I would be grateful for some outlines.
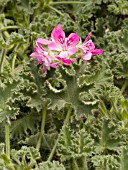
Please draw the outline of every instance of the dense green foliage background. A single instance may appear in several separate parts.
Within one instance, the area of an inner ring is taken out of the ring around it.
[[[128,0],[83,0],[84,4],[74,4],[67,0],[64,5],[63,1],[35,0],[0,0],[0,84],[0,163],[0,170],[28,170],[32,169],[39,170],[128,170],[128,89],[128,80]],[[35,62],[29,56],[33,51],[34,44],[35,39],[39,37],[46,38],[50,36],[52,29],[60,23],[67,36],[72,32],[75,32],[84,40],[90,30],[93,34],[92,38],[95,43],[97,48],[102,48],[104,51],[103,55],[94,56],[93,60],[86,62],[80,62],[69,67],[64,66],[49,70],[46,75],[41,75],[41,66],[37,67]],[[46,123],[40,150],[35,149],[40,134],[41,124],[41,114],[43,106],[47,107]],[[5,134],[4,125],[9,124],[10,130],[11,156],[10,159],[6,156],[5,147]],[[53,147],[59,133],[60,135],[56,151],[51,162],[47,160]],[[70,104],[72,107],[72,112],[69,125],[62,127]]]

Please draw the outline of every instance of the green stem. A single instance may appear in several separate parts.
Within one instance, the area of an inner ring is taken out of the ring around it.
[[[6,55],[6,51],[7,50],[3,49],[2,48],[1,55],[0,68],[0,73],[4,72],[3,71],[4,60]]]
[[[113,101],[113,99],[110,99],[112,106],[111,111],[110,109],[111,112],[114,111],[117,113],[118,113],[118,110],[116,106],[117,102],[118,101]],[[118,116],[119,116],[119,115],[118,114]]]
[[[12,74],[14,75],[15,64],[17,55],[17,51],[21,44],[19,44],[21,43],[17,44],[14,50],[14,55],[12,59]]]
[[[58,2],[51,2],[50,5],[54,5],[67,4],[86,4],[86,2],[74,1],[62,1]]]
[[[56,150],[59,139],[59,135],[58,137],[51,152],[49,156],[48,161],[51,161],[53,157]]]
[[[63,127],[64,125],[64,127],[69,123],[69,119],[72,111],[72,106],[70,105],[65,119]]]
[[[73,162],[75,170],[79,170],[79,168],[77,163],[75,159],[76,158],[73,158]],[[84,168],[84,170],[85,170],[85,169]]]
[[[17,55],[16,53],[15,53],[12,60],[12,74],[14,74],[15,64],[16,59]]]
[[[42,110],[42,119],[41,126],[41,130],[38,141],[37,142],[36,149],[38,149],[39,151],[41,144],[41,140],[44,133],[44,130],[46,118],[46,106],[44,106]]]
[[[125,90],[128,84],[128,79],[126,79],[121,89],[121,93],[122,95]]]
[[[9,159],[10,159],[10,138],[9,129],[9,125],[5,123],[5,136],[6,150],[6,154]]]
[[[57,13],[62,16],[64,16],[60,11],[53,7],[49,5],[46,7],[48,7],[53,10]]]
[[[88,169],[87,166],[86,156],[82,156],[83,164],[83,169],[86,170]]]
[[[5,30],[3,29],[3,33],[6,39],[9,37],[9,34],[6,30],[6,28]],[[5,28],[5,25],[4,27],[3,23],[0,23],[0,28]],[[2,32],[2,29],[0,29],[1,30]]]
[[[51,152],[49,156],[48,161],[51,161],[53,157],[57,147],[58,141],[59,141],[60,135],[59,135],[57,139]],[[72,109],[71,105],[70,104],[67,115],[66,116],[62,129],[63,129],[63,127],[64,127],[68,124],[70,116],[71,115]]]
[[[0,31],[4,31],[8,29],[16,29],[20,27],[18,26],[5,26],[7,27],[2,27],[1,26]]]

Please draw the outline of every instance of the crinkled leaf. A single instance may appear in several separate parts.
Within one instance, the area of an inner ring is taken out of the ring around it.
[[[19,83],[19,80],[12,80],[10,79],[6,81],[4,87],[0,87],[0,122],[4,122],[3,121],[7,119],[5,118],[15,118],[18,113],[18,109],[14,107],[10,107],[7,103],[13,95],[13,92],[17,87]]]
[[[63,164],[58,162],[59,161],[55,161],[51,162],[47,161],[48,162],[43,162],[39,164],[39,168],[34,169],[36,170],[66,170]]]

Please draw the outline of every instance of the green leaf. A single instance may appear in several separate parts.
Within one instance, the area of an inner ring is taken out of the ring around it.
[[[8,45],[6,46],[9,46],[13,44],[21,43],[25,43],[26,41],[23,35],[20,34],[15,32],[12,32],[7,40],[6,44]]]
[[[12,97],[15,89],[16,89],[19,83],[19,80],[14,80],[10,79],[5,82],[3,83],[5,83],[3,87],[2,85],[0,88],[0,122],[2,122],[9,118],[16,118],[16,116],[18,113],[18,109],[14,107],[10,107],[7,103]]]
[[[118,147],[122,145],[123,144],[125,140],[125,136],[120,134],[120,126],[121,122],[115,123],[114,121],[109,119],[110,118],[101,118],[101,119],[98,124],[98,120],[96,125],[95,123],[94,129],[96,130],[95,134],[92,135],[96,136],[95,140],[97,148],[101,150],[101,152],[106,153],[107,149],[111,150],[115,150],[116,151]]]
[[[48,160],[47,162],[43,162],[39,164],[39,168],[34,169],[36,170],[66,170],[63,164],[62,164],[57,161],[49,162]]]
[[[115,156],[111,155],[95,155],[97,156],[92,157],[92,161],[94,166],[96,169],[97,170],[105,169],[108,170],[120,170],[118,169],[119,165],[116,154]]]
[[[90,114],[91,110],[92,108],[93,110],[93,105],[97,103],[98,101],[96,97],[96,96],[100,95],[101,91],[100,93],[101,86],[108,84],[112,84],[112,75],[110,70],[109,69],[107,64],[101,59],[97,57],[92,63],[81,63],[81,65],[75,65],[71,67],[59,67],[55,72],[53,76],[52,73],[50,78],[48,76],[47,83],[48,86],[46,98],[48,98],[51,102],[49,106],[49,108],[53,110],[57,107],[59,110],[65,107],[66,104],[71,104],[75,111],[75,114],[78,116],[82,114],[86,114],[86,115]],[[100,64],[99,65],[99,61],[104,62]],[[51,77],[54,76],[54,79],[52,78]],[[63,85],[62,83],[58,82],[63,82]]]
[[[12,161],[14,161],[15,162],[17,167],[20,169],[26,169],[31,170],[35,165],[36,167],[37,163],[36,161],[40,159],[40,154],[37,149],[36,149],[32,147],[21,146],[23,147],[19,150],[18,151],[14,149],[11,150],[11,157]]]
[[[37,115],[36,111],[31,111],[31,112],[27,114],[20,118],[18,118],[14,121],[12,122],[11,127],[11,136],[12,134],[13,138],[17,138],[17,139],[21,138],[25,135],[28,135],[28,131],[30,131],[31,134],[34,134],[36,132],[38,123],[39,123],[39,118],[40,118],[38,114]]]
[[[60,137],[58,144],[57,153],[61,158],[62,161],[69,160],[73,158],[81,158],[83,156],[91,156],[93,152],[94,147],[93,149],[94,142],[91,138],[91,137],[87,132],[85,129],[82,129],[76,132],[75,132],[68,127],[64,127],[61,132]]]
[[[128,156],[128,148],[126,147],[121,147],[120,151],[121,150],[120,154],[119,152],[120,160],[120,165],[119,169],[122,170],[127,170],[128,164],[128,160],[127,162]]]
[[[108,5],[108,10],[113,13],[117,15],[122,14],[123,15],[127,15],[128,13],[128,2],[124,0],[118,0],[112,3],[113,4]]]

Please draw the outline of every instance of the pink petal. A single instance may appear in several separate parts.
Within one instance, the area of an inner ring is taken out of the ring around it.
[[[39,64],[43,63],[43,55],[39,53],[35,52],[33,52],[30,56],[37,59],[38,63]]]
[[[42,44],[47,45],[52,42],[46,39],[38,38],[36,41],[37,45],[38,43]]]
[[[49,49],[51,50],[62,51],[62,46],[61,46],[55,42],[51,42],[48,46]]]
[[[75,33],[71,33],[68,37],[66,41],[67,47],[69,47],[76,46],[76,45],[79,41],[79,36]]]
[[[90,50],[94,50],[95,48],[95,44],[91,41],[93,40],[90,40],[86,42],[85,46]]]
[[[42,51],[41,52],[39,48],[35,46],[34,49],[34,51],[38,52],[36,53],[41,53]]]
[[[30,56],[34,58],[40,58],[38,57],[42,58],[44,56],[42,54],[35,52],[33,52]]]
[[[65,32],[61,29],[61,25],[59,24],[58,26],[54,28],[51,34],[52,41],[56,41],[55,42],[60,45],[64,44],[65,40]]]
[[[74,47],[68,47],[67,52],[68,50],[68,54],[72,55],[76,53],[77,49],[77,48],[73,46]]]
[[[59,63],[55,62],[57,63],[53,63],[49,65],[53,68],[57,68],[55,67],[59,66]]]
[[[92,32],[90,32],[87,37],[86,37],[84,42],[86,43],[90,38],[92,34]]]
[[[91,50],[92,55],[96,55],[104,53],[103,52],[103,50],[101,49],[94,49],[96,50]]]
[[[88,52],[90,53],[84,53],[83,57],[81,58],[84,60],[91,60],[92,56],[92,53]]]
[[[44,66],[43,71],[42,69],[42,74],[46,73],[48,67]]]
[[[45,66],[48,67],[50,66],[50,60],[51,62],[50,57],[51,56],[45,56],[44,63]]]
[[[77,62],[77,59],[76,58],[72,58],[73,63],[74,62]]]
[[[66,59],[58,57],[56,58],[61,61],[66,65],[69,66],[70,65],[72,61],[70,59]]]
[[[68,52],[66,51],[62,51],[58,56],[62,58],[66,58],[68,56]]]

